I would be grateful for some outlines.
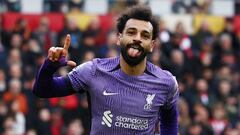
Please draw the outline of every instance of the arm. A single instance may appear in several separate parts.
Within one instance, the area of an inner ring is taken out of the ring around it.
[[[33,87],[33,93],[37,96],[42,98],[59,97],[66,96],[75,93],[75,92],[72,87],[71,83],[68,77],[53,77],[53,75],[57,70],[59,68],[62,66],[65,66],[67,62],[66,62],[65,58],[62,57],[59,61],[60,62],[53,62],[47,59],[46,59],[44,63],[41,67],[36,77],[36,80]]]
[[[160,120],[161,122],[160,127],[161,135],[177,135],[178,133],[178,112],[177,103],[179,94],[178,89],[177,83],[175,79],[173,80],[175,80],[172,88],[170,89],[167,100],[167,104],[162,108],[161,107],[160,116]]]
[[[75,93],[73,90],[71,83],[68,77],[53,77],[53,75],[60,67],[68,65],[74,67],[76,66],[76,63],[72,61],[67,61],[66,58],[70,44],[71,39],[69,34],[68,34],[65,40],[65,42],[63,48],[61,47],[51,47],[48,52],[48,57],[45,61],[43,65],[41,67],[36,77],[36,81],[35,81],[33,89],[33,93],[37,96],[44,98],[57,97],[66,96]]]

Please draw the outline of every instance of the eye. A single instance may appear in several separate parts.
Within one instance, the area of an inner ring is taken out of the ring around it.
[[[150,35],[146,34],[144,34],[141,36],[145,39],[150,39]]]
[[[127,31],[127,34],[130,35],[134,35],[136,33],[133,31]]]

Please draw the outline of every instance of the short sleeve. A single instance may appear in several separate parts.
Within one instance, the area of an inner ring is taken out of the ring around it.
[[[176,80],[174,76],[173,79],[171,81],[168,94],[166,103],[164,107],[160,112],[160,117],[159,117],[161,122],[160,127],[161,135],[177,135],[178,131],[178,112],[177,103],[179,94],[177,81]]]
[[[172,76],[173,79],[172,84],[170,87],[169,94],[168,92],[167,99],[167,104],[166,108],[167,107],[166,109],[170,109],[174,106],[177,106],[177,102],[179,97],[179,93],[178,84],[176,79],[175,76]]]
[[[71,82],[73,89],[78,92],[84,92],[88,89],[89,85],[89,83],[92,77],[93,63],[94,62],[90,61],[85,63],[84,63],[80,65],[75,68],[69,73],[68,72],[68,76]]]

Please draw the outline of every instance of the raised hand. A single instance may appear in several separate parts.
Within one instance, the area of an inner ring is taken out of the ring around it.
[[[62,47],[51,47],[48,52],[48,59],[53,62],[58,62],[63,56],[65,59],[68,54],[68,49],[70,46],[71,39],[70,34],[67,34],[67,35],[64,42],[64,46]],[[75,65],[77,64],[73,61],[67,61],[67,65],[73,67],[77,66]]]

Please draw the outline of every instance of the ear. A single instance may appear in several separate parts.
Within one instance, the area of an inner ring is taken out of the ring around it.
[[[117,45],[120,46],[120,41],[122,37],[122,34],[120,33],[118,33],[118,36]]]
[[[156,45],[156,41],[154,40],[151,41],[150,52],[153,52],[153,50]]]

